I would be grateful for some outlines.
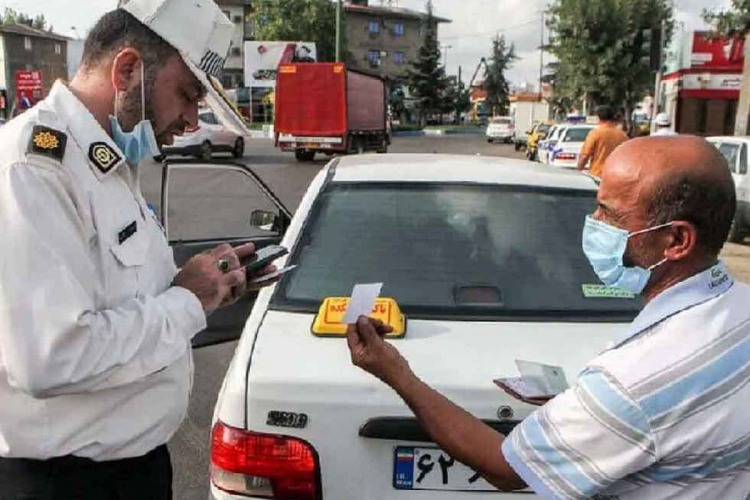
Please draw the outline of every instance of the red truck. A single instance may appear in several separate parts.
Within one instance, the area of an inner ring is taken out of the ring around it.
[[[388,125],[385,81],[379,77],[349,69],[340,63],[298,63],[280,65],[277,74],[275,105],[275,144],[284,151],[294,151],[298,161],[311,161],[318,152],[330,155],[355,153],[360,154],[366,151],[386,152],[390,143],[390,129]]]

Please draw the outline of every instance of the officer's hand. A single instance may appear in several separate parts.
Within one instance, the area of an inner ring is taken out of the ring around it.
[[[360,316],[356,324],[348,325],[347,340],[351,355],[351,359],[353,364],[375,376],[387,384],[392,386],[410,372],[409,364],[401,355],[397,349],[383,339],[386,334],[391,332],[393,328],[377,320]]]
[[[185,288],[195,294],[200,301],[206,314],[210,314],[220,307],[233,303],[245,293],[246,285],[245,269],[240,267],[240,259],[255,252],[255,246],[250,244],[234,248],[227,244],[223,244],[208,252],[193,256],[183,267],[175,278],[173,284]],[[221,269],[221,260],[227,261],[227,269]]]

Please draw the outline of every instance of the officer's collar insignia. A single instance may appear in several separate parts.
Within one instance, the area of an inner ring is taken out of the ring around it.
[[[104,142],[96,142],[91,144],[89,151],[89,159],[103,174],[107,173],[123,159],[120,156],[111,146]]]
[[[28,147],[28,153],[33,154],[46,156],[58,161],[62,162],[65,152],[67,140],[67,135],[62,132],[40,125],[34,126]]]

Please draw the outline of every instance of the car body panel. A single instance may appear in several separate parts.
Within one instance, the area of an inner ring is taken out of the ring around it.
[[[184,135],[176,136],[172,145],[163,147],[162,152],[167,155],[192,155],[196,156],[201,154],[201,149],[204,143],[209,143],[214,152],[234,152],[236,142],[241,136],[228,129],[221,125],[212,111],[204,110],[199,113],[199,125],[197,129],[185,132]]]
[[[397,446],[435,446],[428,441],[418,442],[395,439],[374,439],[360,435],[361,426],[375,417],[414,417],[410,409],[388,386],[352,365],[345,338],[320,338],[310,333],[315,313],[287,308],[271,300],[280,285],[261,291],[229,368],[218,399],[214,417],[228,425],[257,432],[297,437],[313,445],[319,458],[324,500],[447,499],[474,498],[474,493],[443,491],[404,491],[393,488],[394,453]],[[525,359],[562,366],[571,383],[585,364],[627,331],[628,324],[621,320],[610,322],[514,320],[506,317],[481,321],[453,320],[408,316],[405,338],[391,341],[402,352],[418,376],[476,416],[487,421],[516,423],[536,409],[509,396],[493,384],[494,378],[517,375],[515,359]],[[595,183],[588,177],[514,159],[441,155],[369,155],[336,159],[318,174],[302,201],[282,243],[293,249],[301,236],[316,199],[327,183],[456,183],[538,187],[590,191],[594,202]],[[305,428],[281,428],[269,424],[269,411],[304,413],[308,418]],[[221,500],[249,498],[223,493],[212,486],[212,497]],[[492,498],[518,498],[519,493],[496,493]],[[283,267],[291,256],[279,260],[276,264]]]
[[[490,120],[485,133],[488,141],[496,141],[494,140],[503,141],[509,143],[513,141],[515,136],[515,126],[511,117],[498,117]]]
[[[750,233],[750,137],[720,136],[718,137],[708,137],[707,140],[716,146],[728,162],[729,166],[735,185],[737,197],[737,208],[736,219],[741,226],[742,233],[746,234]]]

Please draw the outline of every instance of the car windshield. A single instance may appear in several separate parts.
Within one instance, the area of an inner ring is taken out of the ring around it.
[[[324,298],[330,296],[348,296],[356,283],[384,282],[383,296],[394,297],[409,316],[506,320],[558,320],[591,318],[618,321],[632,319],[642,304],[634,298],[605,298],[609,291],[601,286],[581,250],[581,234],[585,215],[596,207],[595,192],[483,185],[409,183],[389,184],[374,183],[356,184],[331,183],[318,198],[288,263],[301,266],[281,281],[271,307],[315,313]]]
[[[551,127],[550,125],[544,124],[540,124],[538,127],[538,132],[543,133],[547,133]]]
[[[591,132],[592,128],[569,128],[566,133],[563,139],[563,142],[584,142],[589,133]]]

